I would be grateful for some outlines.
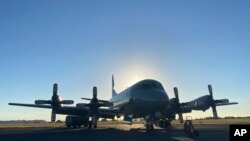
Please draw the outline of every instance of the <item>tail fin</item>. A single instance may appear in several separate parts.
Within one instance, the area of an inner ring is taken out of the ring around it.
[[[114,76],[112,74],[112,97],[116,96],[117,94],[114,87]]]

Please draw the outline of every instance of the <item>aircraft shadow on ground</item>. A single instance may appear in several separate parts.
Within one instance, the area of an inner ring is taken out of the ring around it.
[[[217,130],[204,130],[200,131],[200,137],[195,139],[188,138],[186,134],[184,133],[182,129],[176,129],[170,130],[158,129],[154,131],[149,132],[145,132],[145,129],[138,128],[133,128],[128,131],[113,128],[99,129],[92,129],[92,130],[85,128],[76,129],[56,128],[50,128],[52,129],[36,130],[31,130],[30,132],[22,133],[15,133],[11,134],[0,135],[0,141],[16,141],[14,140],[26,141],[67,141],[71,140],[76,141],[84,140],[89,141],[118,141],[146,141],[153,141],[162,140],[175,141],[179,140],[178,138],[184,138],[192,140],[200,140],[204,141],[209,140],[209,141],[214,140],[221,140],[219,141],[230,140],[224,135],[227,134],[225,131]]]

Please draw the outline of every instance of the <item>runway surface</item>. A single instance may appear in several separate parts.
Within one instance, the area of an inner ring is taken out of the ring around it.
[[[139,124],[129,125],[120,124],[118,125],[101,125],[96,129],[88,129],[83,127],[74,129],[68,129],[65,127],[56,127],[50,128],[46,127],[40,128],[41,127],[33,128],[32,127],[26,128],[0,128],[0,141],[71,141],[69,140],[76,141],[164,141],[191,141],[195,140],[206,141],[229,141],[229,125],[221,124],[223,125],[207,124],[195,125],[195,129],[199,130],[200,134],[198,138],[193,139],[188,137],[183,131],[183,127],[180,125],[173,125],[173,129],[167,130],[155,127],[156,129],[150,132],[146,132],[143,124]]]

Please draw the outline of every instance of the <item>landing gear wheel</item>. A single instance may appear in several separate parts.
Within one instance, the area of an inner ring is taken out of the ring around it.
[[[149,127],[150,130],[154,130],[153,124],[150,124]]]
[[[69,128],[72,126],[69,124],[66,125],[68,129]]]
[[[146,126],[146,132],[150,131],[149,130],[149,124],[144,125]]]
[[[147,132],[150,131],[154,130],[153,124],[146,124],[145,127],[146,125],[146,130]]]
[[[162,128],[164,128],[164,122],[165,121],[161,120],[158,122],[158,126]]]
[[[88,127],[88,124],[86,123],[85,122],[84,127]]]
[[[166,121],[168,120],[164,121],[165,130],[166,129],[172,129],[172,125],[171,125],[170,121]]]
[[[92,124],[93,123],[89,122],[89,127],[87,128],[91,129],[92,128]]]

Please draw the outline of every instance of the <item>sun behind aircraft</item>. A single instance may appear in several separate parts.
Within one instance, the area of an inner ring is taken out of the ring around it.
[[[84,126],[92,127],[92,124],[96,129],[98,118],[110,118],[114,119],[115,116],[119,117],[124,116],[123,122],[128,124],[132,124],[132,120],[136,118],[143,118],[146,122],[145,126],[146,126],[147,131],[152,130],[155,125],[165,128],[171,125],[171,121],[175,119],[175,115],[178,114],[180,122],[183,122],[183,113],[189,113],[193,110],[200,110],[205,111],[211,107],[212,107],[213,113],[214,118],[219,118],[216,110],[216,106],[239,104],[236,102],[231,102],[227,99],[214,100],[211,85],[208,85],[209,93],[211,94],[202,96],[190,102],[180,103],[178,93],[176,86],[174,89],[175,98],[169,98],[161,83],[155,80],[147,79],[140,81],[118,94],[114,88],[114,78],[112,75],[112,97],[109,101],[105,100],[98,100],[97,95],[97,88],[93,86],[93,98],[81,98],[90,101],[90,103],[79,103],[74,106],[62,106],[62,104],[73,104],[73,100],[66,100],[62,101],[57,94],[57,84],[54,84],[53,91],[53,95],[51,100],[36,100],[34,104],[10,103],[8,104],[11,105],[32,107],[43,108],[48,108],[52,110],[51,122],[55,121],[55,114],[63,114],[72,116],[76,116],[84,120]]]

